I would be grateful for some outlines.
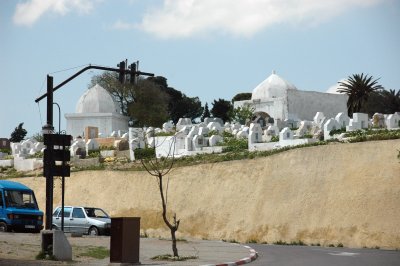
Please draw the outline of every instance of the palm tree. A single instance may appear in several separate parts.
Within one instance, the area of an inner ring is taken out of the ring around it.
[[[348,110],[348,115],[352,117],[352,114],[356,112],[360,112],[363,105],[368,101],[369,95],[373,92],[384,88],[380,85],[378,83],[379,78],[374,80],[372,76],[365,75],[362,73],[360,74],[354,74],[351,76],[349,76],[347,80],[343,82],[338,82],[341,87],[339,87],[338,92],[342,93],[346,93],[349,97],[347,104]]]
[[[391,90],[387,91],[385,89],[382,93],[383,99],[384,97],[385,107],[385,113],[390,114],[394,113],[395,112],[400,112],[400,90],[397,91],[389,89]]]

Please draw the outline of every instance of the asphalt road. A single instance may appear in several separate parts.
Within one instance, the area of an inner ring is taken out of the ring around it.
[[[310,246],[286,246],[272,245],[248,244],[258,252],[259,257],[249,265],[254,266],[400,266],[400,251],[394,251],[374,249],[360,249],[338,248],[330,248]]]

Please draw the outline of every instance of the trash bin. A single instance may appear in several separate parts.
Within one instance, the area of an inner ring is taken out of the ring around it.
[[[110,251],[110,263],[139,263],[140,231],[140,217],[118,217],[114,218],[111,218],[111,228]]]

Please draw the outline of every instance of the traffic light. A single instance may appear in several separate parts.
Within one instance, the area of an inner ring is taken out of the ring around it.
[[[130,82],[131,84],[135,84],[136,80],[136,63],[132,63],[129,67],[130,71]]]
[[[126,65],[125,61],[121,61],[117,66],[119,67],[119,80],[121,84],[122,82],[122,85],[125,81],[125,73]]]

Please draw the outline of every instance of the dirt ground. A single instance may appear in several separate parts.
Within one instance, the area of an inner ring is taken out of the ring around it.
[[[36,256],[41,252],[41,234],[17,233],[0,233],[0,259],[16,259],[21,260],[34,261]],[[104,236],[98,236],[94,237],[90,236],[84,236],[80,237],[67,237],[72,247],[73,261],[86,264],[95,264],[100,260],[95,258],[82,255],[85,253],[91,248],[96,247],[104,247],[108,249],[110,248],[110,237]],[[51,262],[54,263],[63,263],[61,262]]]

